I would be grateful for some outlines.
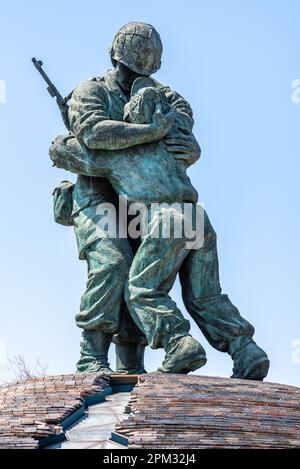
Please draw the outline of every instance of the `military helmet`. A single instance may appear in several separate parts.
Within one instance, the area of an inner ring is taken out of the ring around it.
[[[161,58],[163,49],[161,39],[158,33],[152,25],[146,23],[136,22],[131,22],[121,28],[116,35],[109,51],[112,59],[121,63],[130,69],[141,75],[150,75],[156,72],[161,67]]]

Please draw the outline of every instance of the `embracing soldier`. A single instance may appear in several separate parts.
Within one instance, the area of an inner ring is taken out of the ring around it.
[[[192,132],[193,122],[192,111],[188,103],[177,93],[153,80],[148,89],[155,88],[164,99],[156,103],[151,120],[136,123],[125,117],[124,110],[134,95],[132,89],[138,81],[155,73],[161,65],[162,46],[159,34],[152,26],[144,23],[129,23],[118,32],[110,50],[113,68],[102,77],[84,82],[75,89],[70,102],[69,119],[72,133],[66,137],[58,137],[50,149],[51,158],[57,166],[79,174],[73,190],[72,216],[81,259],[86,259],[89,271],[87,289],[82,298],[80,311],[76,318],[77,323],[83,330],[81,357],[77,366],[79,371],[108,370],[107,352],[114,333],[117,346],[117,371],[143,372],[143,351],[147,341],[152,348],[165,348],[166,354],[160,372],[187,373],[203,366],[206,361],[204,348],[189,334],[190,325],[169,295],[178,271],[180,276],[185,307],[212,346],[218,350],[229,353],[233,360],[233,378],[262,379],[267,375],[269,361],[265,353],[253,340],[254,328],[242,317],[226,295],[221,293],[219,280],[216,235],[205,212],[203,242],[201,246],[191,246],[185,236],[168,238],[150,235],[166,217],[184,223],[191,223],[181,208],[188,203],[192,207],[192,224],[197,216],[198,195],[186,173],[186,168],[200,157],[200,148]],[[99,228],[101,217],[97,208],[103,202],[112,203],[118,210],[118,201],[116,194],[127,198],[128,202],[143,202],[148,208],[153,204],[179,204],[179,209],[161,207],[149,216],[147,231],[136,246],[129,238],[110,237]],[[124,296],[129,313],[124,306]]]

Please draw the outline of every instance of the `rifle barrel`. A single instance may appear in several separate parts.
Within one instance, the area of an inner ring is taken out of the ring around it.
[[[35,67],[48,85],[47,89],[49,93],[51,96],[56,98],[56,101],[60,110],[63,121],[68,131],[69,130],[70,132],[70,125],[68,115],[68,106],[67,102],[71,94],[66,98],[63,98],[62,96],[54,85],[49,78],[42,68],[43,64],[44,63],[40,60],[36,60],[36,58],[31,59]]]
[[[53,96],[54,97],[55,96],[59,102],[64,103],[64,99],[61,95],[57,89],[51,81],[47,75],[44,71],[42,67],[43,66],[43,62],[38,60],[35,59],[37,58],[32,58],[32,61],[35,67],[41,75],[45,81],[52,92],[51,92],[48,90],[52,97]]]

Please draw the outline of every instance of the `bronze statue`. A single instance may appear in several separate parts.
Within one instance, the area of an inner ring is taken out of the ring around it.
[[[83,329],[81,357],[77,365],[79,371],[110,371],[107,361],[107,352],[112,339],[116,342],[117,372],[144,373],[143,356],[144,348],[147,343],[153,348],[165,348],[166,355],[159,372],[186,373],[200,368],[206,361],[204,348],[189,334],[190,325],[169,295],[177,274],[179,273],[185,307],[212,346],[218,350],[229,353],[234,361],[233,377],[260,380],[266,376],[269,366],[267,355],[253,340],[254,328],[242,316],[226,295],[222,294],[219,280],[216,236],[206,213],[202,211],[204,219],[203,244],[199,245],[191,243],[185,233],[178,237],[172,232],[170,237],[152,236],[153,231],[159,232],[159,225],[170,219],[180,225],[197,225],[197,216],[201,211],[197,205],[198,195],[186,172],[189,165],[194,164],[200,156],[200,148],[193,134],[193,115],[191,107],[181,95],[151,78],[161,65],[162,45],[160,37],[153,26],[143,23],[129,23],[118,31],[110,50],[113,68],[102,77],[83,82],[73,91],[69,104],[68,116],[71,133],[67,136],[59,136],[50,148],[50,156],[56,166],[78,174],[78,179],[72,190],[72,208],[69,218],[74,225],[80,258],[87,261],[89,271],[87,289],[82,298],[80,310],[76,317],[77,325]],[[138,240],[118,236],[110,237],[101,230],[101,215],[96,208],[105,202],[119,211],[118,196],[126,198],[127,202],[144,204],[148,215],[145,232]],[[60,190],[56,197],[57,207],[68,206],[63,199],[63,193],[70,195],[70,187],[64,191]],[[156,211],[151,210],[152,204],[159,204]],[[189,216],[185,211],[185,204],[190,206]]]

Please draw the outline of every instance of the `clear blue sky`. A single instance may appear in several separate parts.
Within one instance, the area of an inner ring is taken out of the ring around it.
[[[296,0],[190,0],[186,2],[172,0],[144,2],[138,1],[73,1],[3,0],[1,4],[0,29],[0,79],[6,82],[7,102],[0,105],[1,135],[1,175],[0,196],[2,201],[0,238],[1,250],[0,288],[1,344],[6,344],[8,357],[21,353],[32,363],[37,355],[48,358],[51,373],[72,372],[78,357],[80,333],[74,321],[86,280],[86,264],[78,259],[73,229],[55,224],[52,215],[52,190],[62,178],[74,180],[74,176],[53,168],[48,157],[48,148],[54,135],[65,131],[56,106],[29,60],[34,56],[44,59],[45,68],[64,95],[82,80],[93,75],[101,75],[110,65],[107,49],[116,31],[126,22],[138,20],[153,23],[160,33],[164,44],[163,62],[157,78],[183,94],[193,107],[195,118],[195,133],[202,148],[202,158],[189,172],[217,232],[222,286],[245,317],[256,326],[256,341],[267,350],[271,358],[270,381],[300,385],[300,354],[291,346],[300,336],[299,169],[299,139],[300,105],[291,103],[292,81],[300,77],[300,3]],[[213,350],[193,323],[192,331],[207,349],[208,363],[199,373],[207,375],[230,376],[231,357]],[[162,352],[148,350],[147,355],[147,370],[155,370],[163,356]],[[10,375],[2,362],[0,369],[0,379],[8,379]],[[179,288],[176,284],[172,295],[181,304]]]

